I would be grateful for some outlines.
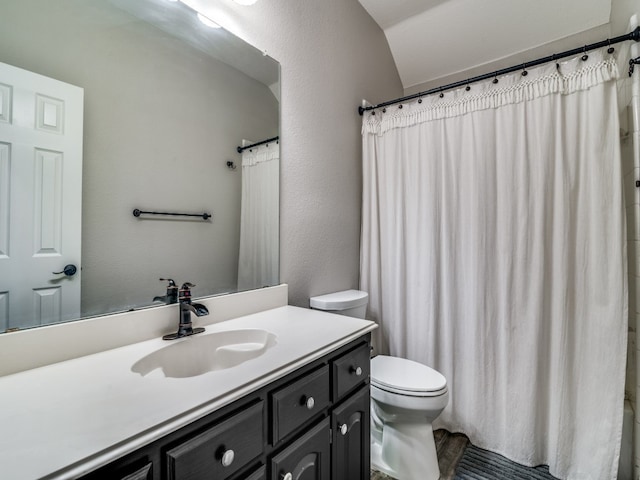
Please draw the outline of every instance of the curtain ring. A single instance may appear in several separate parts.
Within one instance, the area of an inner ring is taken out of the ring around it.
[[[418,102],[416,103],[421,104],[422,102],[422,97],[419,97]]]
[[[607,39],[608,44],[609,48],[607,49],[607,53],[612,54],[615,52],[615,48],[611,46],[611,40],[609,39]]]
[[[497,72],[495,72],[494,75],[494,79],[492,81],[493,84],[497,84],[499,81],[497,77]]]
[[[465,88],[466,91],[470,91],[471,88],[468,81],[467,84]]]
[[[586,61],[589,57],[586,53],[586,46],[584,46],[583,49],[583,53],[584,53],[582,57],[581,56],[582,61]]]
[[[375,116],[375,111],[374,109],[371,113],[372,116]]]
[[[381,112],[386,113],[386,107],[381,110],[383,111]]]
[[[555,52],[553,55],[552,53],[552,59],[555,63],[556,67],[556,69],[559,69],[560,67],[560,65],[557,60]]]
[[[527,76],[528,74],[527,70],[526,69],[526,63],[527,62],[523,63],[523,67],[522,76]]]
[[[397,107],[400,109],[404,108],[403,107],[403,105],[401,104]]]
[[[444,97],[444,94],[442,90],[442,87],[440,87],[440,93],[439,97],[442,98]]]

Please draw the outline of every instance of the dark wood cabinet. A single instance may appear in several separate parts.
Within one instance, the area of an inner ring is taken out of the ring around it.
[[[259,469],[249,475],[245,480],[265,480],[267,479],[266,474],[266,468],[262,465]]]
[[[263,453],[263,425],[264,401],[258,403],[238,413],[171,449],[166,453],[167,461],[167,480],[193,480],[226,479]]]
[[[134,472],[127,474],[123,477],[121,477],[121,480],[152,480],[152,463],[148,463],[142,467]]]
[[[275,444],[297,429],[304,425],[307,421],[321,413],[331,402],[330,393],[330,374],[329,369],[327,365],[298,379],[291,384],[275,391],[271,396],[273,427],[272,443]]]
[[[370,394],[368,388],[362,388],[333,410],[331,417],[331,422],[333,435],[332,448],[332,480],[364,480],[370,477],[370,467],[369,463],[370,453]]]
[[[154,480],[154,471],[153,464],[150,459],[145,456],[133,458],[128,457],[115,461],[108,465],[83,477],[82,480]]]
[[[81,480],[201,480],[367,480],[369,476],[369,420],[369,366],[370,338],[368,334],[238,400],[86,476]]]
[[[331,480],[330,465],[331,465],[330,452],[331,433],[329,419],[325,418],[320,423],[304,434],[271,460],[271,479],[286,480]]]
[[[368,380],[370,375],[370,347],[368,343],[361,344],[356,348],[334,359],[330,362],[332,367],[333,393],[334,391],[333,401],[336,402],[346,394],[361,385],[363,381]]]

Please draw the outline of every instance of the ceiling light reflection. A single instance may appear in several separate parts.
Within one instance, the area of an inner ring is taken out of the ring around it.
[[[211,28],[221,28],[221,26],[204,15],[198,12],[197,15],[198,19],[205,25]]]

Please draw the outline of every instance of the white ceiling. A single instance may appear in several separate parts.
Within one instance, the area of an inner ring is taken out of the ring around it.
[[[609,23],[611,8],[611,0],[358,0],[384,31],[405,89],[522,52]]]

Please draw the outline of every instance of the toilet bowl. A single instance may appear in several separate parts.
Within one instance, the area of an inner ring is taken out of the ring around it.
[[[378,355],[371,360],[371,467],[400,480],[438,480],[440,476],[433,433],[432,422],[437,418],[448,403],[449,394],[445,377],[434,369],[414,361],[396,357]],[[368,296],[366,292],[355,290],[350,290],[310,298],[310,304],[312,308],[349,316],[364,318]]]
[[[438,480],[440,476],[432,427],[432,423],[447,405],[449,396],[445,377],[438,372],[422,364],[405,359],[380,355],[373,358],[371,362],[371,467],[398,479],[409,480]]]

